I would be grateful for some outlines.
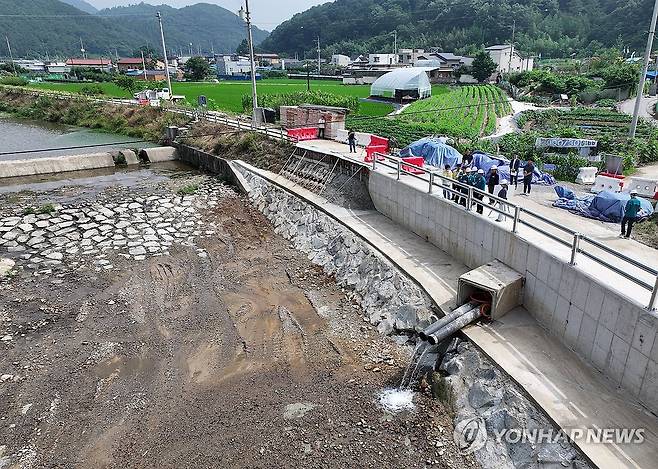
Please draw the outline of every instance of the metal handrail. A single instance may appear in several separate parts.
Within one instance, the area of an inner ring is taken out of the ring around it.
[[[571,265],[576,265],[577,254],[581,254],[653,293],[647,309],[655,310],[658,305],[658,271],[640,262],[614,250],[593,239],[561,225],[539,214],[491,194],[442,175],[435,171],[414,165],[410,163],[402,162],[402,158],[379,153],[374,153],[373,158],[372,169],[375,170],[378,164],[393,169],[398,169],[398,180],[401,174],[407,174],[428,182],[430,186],[428,192],[432,195],[434,187],[439,187],[448,192],[468,200],[466,209],[470,211],[473,204],[481,205],[514,220],[512,232],[517,233],[517,226],[521,224],[571,249]],[[645,282],[589,252],[581,248],[581,241],[585,241],[614,257],[656,277],[656,284],[652,286]],[[521,214],[526,214],[572,237],[570,242],[521,218]],[[492,200],[513,209],[513,214],[499,209],[491,203]],[[404,170],[404,166],[430,176],[428,181],[426,177]],[[474,202],[474,194],[482,195],[484,197]],[[389,161],[395,161],[395,166],[388,164]],[[443,182],[449,182],[450,186],[444,185]],[[490,201],[484,201],[486,197]]]

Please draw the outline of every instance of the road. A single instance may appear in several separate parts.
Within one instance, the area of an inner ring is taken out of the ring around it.
[[[654,112],[656,105],[658,102],[658,97],[643,96],[641,101],[640,110],[640,116],[646,119],[653,124],[657,124],[657,123],[654,117]],[[620,112],[630,115],[634,115],[634,110],[636,99],[634,98],[621,102],[618,107]]]

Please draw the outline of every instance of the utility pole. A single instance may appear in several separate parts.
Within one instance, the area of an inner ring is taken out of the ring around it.
[[[397,47],[398,39],[398,34],[396,29],[394,32],[394,54],[398,55],[398,45]]]
[[[513,30],[511,47],[509,64],[508,67],[508,73],[511,73],[511,68],[512,60],[514,53],[515,34],[516,28],[516,19],[514,19],[513,24]]]
[[[257,127],[258,122],[257,115],[258,103],[256,77],[256,71],[254,49],[251,21],[251,13],[249,7],[249,0],[245,0],[245,8],[241,8],[238,14],[242,20],[246,22],[250,55],[250,64],[252,88],[252,123],[253,127]]]
[[[321,51],[320,38],[318,35],[317,39],[317,43],[318,63],[318,78],[321,74]]]
[[[82,58],[85,59],[87,58],[86,53],[86,51],[83,44],[82,38],[80,36],[80,42],[81,48]]]
[[[629,138],[635,138],[639,117],[640,108],[643,95],[644,85],[649,64],[658,18],[658,0],[655,1],[655,2],[647,43],[645,54],[643,68],[638,83],[637,95],[635,105],[634,112],[629,134]]]
[[[6,36],[6,41],[10,59],[14,73],[14,75],[17,75],[16,66],[13,57],[12,48],[11,50],[10,42],[8,36]]]
[[[167,51],[165,42],[165,38],[163,30],[162,17],[159,11],[155,14],[158,19],[161,35],[162,45],[164,56],[165,70],[165,74],[167,79],[170,101],[173,97],[173,92],[171,84],[171,80],[170,76],[168,59],[167,55]]]
[[[144,78],[145,82],[148,81],[147,76],[146,66],[144,54],[143,50],[140,50],[141,54],[143,69]]]

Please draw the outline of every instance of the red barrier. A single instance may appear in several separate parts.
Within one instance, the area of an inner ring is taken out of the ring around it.
[[[373,145],[366,147],[366,156],[364,162],[369,163],[373,161],[376,153],[386,153],[387,151],[387,147],[385,146],[371,146]],[[385,158],[381,156],[377,156],[378,160],[384,160]]]
[[[625,179],[625,176],[623,175],[614,174],[606,172],[602,172],[598,174],[601,176],[603,176],[618,179]]]
[[[424,159],[421,157],[409,157],[405,158],[401,158],[403,162],[408,163],[420,168],[424,168]],[[423,174],[424,172],[411,166],[406,165],[402,165],[402,170],[414,174]]]
[[[370,144],[367,146],[382,146],[386,147],[386,151],[383,153],[388,153],[389,145],[389,140],[385,138],[374,135],[371,135]]]
[[[318,128],[297,128],[293,129],[287,129],[287,134],[289,138],[293,140],[299,142],[297,141],[313,140],[318,138]]]

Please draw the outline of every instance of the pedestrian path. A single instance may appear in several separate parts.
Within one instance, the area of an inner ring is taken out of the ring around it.
[[[545,331],[524,308],[518,308],[499,320],[488,324],[470,326],[463,331],[482,352],[496,363],[542,408],[553,422],[562,429],[644,429],[645,442],[641,444],[597,444],[585,441],[574,442],[594,464],[602,468],[633,467],[653,468],[658,457],[658,419],[617,389],[601,374]],[[353,211],[330,203],[325,199],[277,175],[240,162],[246,168],[323,210],[362,238],[420,285],[434,301],[445,309],[454,305],[458,277],[470,269],[429,243],[375,211]]]

